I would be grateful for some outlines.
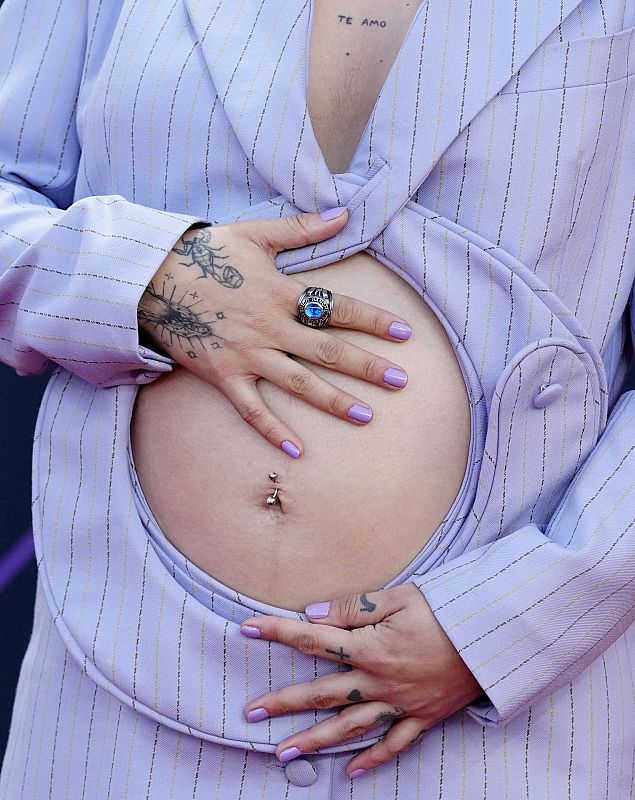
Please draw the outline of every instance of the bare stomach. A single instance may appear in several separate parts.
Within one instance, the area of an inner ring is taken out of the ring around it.
[[[271,446],[246,424],[220,392],[180,366],[138,391],[131,424],[131,440],[135,466],[146,500],[168,540],[201,569],[237,591],[263,602],[295,610],[342,593],[379,589],[397,575],[421,550],[454,503],[466,470],[470,436],[470,409],[464,380],[452,346],[434,312],[408,284],[367,253],[359,253],[299,278],[392,310],[410,323],[413,330],[410,340],[397,344],[361,332],[330,329],[340,337],[394,361],[409,373],[407,388],[393,392],[300,359],[296,360],[373,407],[374,419],[365,427],[353,425],[315,408],[261,378],[257,385],[270,408],[301,435],[306,453],[296,461]],[[266,505],[272,487],[271,470],[278,474],[280,504]]]

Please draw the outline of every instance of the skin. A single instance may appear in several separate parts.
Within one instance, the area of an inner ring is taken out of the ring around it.
[[[342,597],[331,601],[328,617],[305,622],[269,616],[252,617],[242,625],[258,629],[262,639],[283,643],[303,653],[349,664],[353,668],[253,698],[245,708],[245,713],[263,707],[270,717],[310,709],[344,709],[327,719],[280,742],[276,750],[277,756],[293,746],[305,754],[344,742],[380,725],[391,724],[387,734],[376,744],[355,756],[346,766],[347,773],[374,768],[390,760],[410,746],[421,733],[482,695],[483,689],[469,670],[430,609],[421,591],[413,584],[408,583],[381,591]]]

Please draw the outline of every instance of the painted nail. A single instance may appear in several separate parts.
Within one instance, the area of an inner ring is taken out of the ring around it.
[[[391,336],[398,339],[402,340],[406,340],[410,338],[412,331],[409,325],[399,322],[394,321],[389,327],[388,331]]]
[[[323,602],[309,605],[305,608],[305,612],[308,617],[312,619],[323,619],[328,616],[331,603],[329,602]]]
[[[240,633],[249,638],[257,639],[261,638],[261,632],[257,627],[245,625],[240,626]]]
[[[358,768],[350,773],[349,778],[354,779],[360,776],[366,772],[367,770],[362,768]]]
[[[281,449],[290,456],[294,458],[298,458],[300,454],[300,451],[296,445],[292,442],[288,440],[284,440],[281,445]]]
[[[357,403],[351,406],[348,411],[348,416],[353,419],[359,422],[366,423],[370,421],[373,416],[373,412],[371,408]]]
[[[398,388],[404,388],[408,381],[408,377],[405,371],[394,368],[389,368],[384,373],[383,378],[385,383]]]
[[[259,722],[269,717],[268,713],[265,708],[255,708],[248,712],[247,717],[248,722]]]
[[[284,750],[280,753],[279,760],[280,762],[285,763],[301,755],[301,750],[296,747],[291,747]]]
[[[330,221],[337,218],[343,214],[347,207],[337,207],[335,208],[326,210],[320,213],[321,219],[325,221]]]

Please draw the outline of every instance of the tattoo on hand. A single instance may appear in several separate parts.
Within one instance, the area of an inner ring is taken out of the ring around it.
[[[371,613],[377,608],[376,604],[368,600],[366,594],[362,594],[360,597],[360,601],[361,605],[360,612],[366,612]]]
[[[336,655],[343,661],[351,657],[351,656],[344,651],[342,647],[340,647],[339,650],[326,649],[325,652]]]
[[[376,722],[390,722],[395,720],[405,715],[405,711],[403,708],[395,706],[393,711],[387,711],[379,713],[376,717]]]
[[[348,694],[346,699],[352,702],[360,702],[364,700],[364,699],[361,693],[358,689],[354,689]]]
[[[197,303],[187,305],[183,302],[188,292],[186,291],[180,299],[175,299],[176,285],[173,286],[169,295],[165,291],[165,283],[161,291],[157,291],[151,282],[144,292],[138,308],[138,321],[145,323],[153,323],[155,328],[161,328],[161,338],[166,333],[170,336],[169,344],[173,344],[175,338],[190,358],[197,358],[196,354],[192,347],[193,340],[197,340],[205,350],[203,339],[215,339],[210,344],[211,349],[219,349],[221,346],[217,339],[221,338],[209,322],[203,321],[202,316],[207,312],[197,312],[192,309]]]
[[[211,246],[211,232],[206,229],[200,229],[194,236],[186,240],[182,238],[180,240],[183,244],[182,249],[176,245],[171,250],[180,255],[186,255],[192,259],[191,263],[180,262],[184,267],[198,266],[202,273],[197,279],[211,276],[222,285],[231,288],[239,288],[245,279],[236,268],[228,264],[221,263],[230,257],[226,255],[219,255],[225,247],[215,248]]]

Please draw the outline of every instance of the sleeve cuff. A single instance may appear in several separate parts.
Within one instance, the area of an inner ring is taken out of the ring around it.
[[[167,212],[133,203],[120,196],[90,196],[75,202],[22,254],[13,271],[16,285],[28,274],[29,282],[19,302],[14,347],[27,367],[43,365],[42,358],[51,360],[95,385],[106,387],[129,383],[143,384],[153,381],[163,372],[170,371],[175,362],[148,338],[141,336],[137,318],[138,305],[145,289],[181,235],[195,224],[212,224],[200,217]]]

